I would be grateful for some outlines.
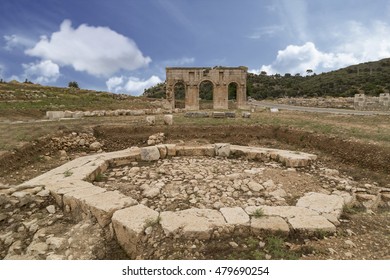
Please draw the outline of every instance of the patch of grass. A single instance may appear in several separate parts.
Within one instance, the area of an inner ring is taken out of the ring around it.
[[[351,215],[358,214],[356,213],[364,212],[365,210],[365,208],[361,206],[355,205],[345,204],[343,207],[342,212],[340,218],[343,219],[349,219]]]
[[[277,236],[269,236],[266,241],[265,251],[266,250],[271,255],[273,259],[282,259],[289,260],[298,259],[298,255],[293,251],[287,249],[284,243],[284,239],[281,238]]]
[[[255,210],[252,214],[253,217],[256,218],[260,218],[264,216],[265,215],[263,209],[259,208]]]
[[[69,177],[74,173],[72,171],[68,170],[67,170],[63,173],[64,177]]]
[[[94,181],[99,182],[101,182],[106,181],[107,177],[107,176],[101,173],[100,173],[98,174],[97,174]]]

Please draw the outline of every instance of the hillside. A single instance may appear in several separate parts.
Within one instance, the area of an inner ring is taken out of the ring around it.
[[[45,112],[49,110],[79,110],[83,111],[88,110],[97,110],[102,109],[106,110],[125,109],[131,109],[148,108],[152,106],[151,101],[144,97],[133,97],[128,95],[81,89],[71,88],[64,88],[48,86],[44,86],[28,83],[8,82],[10,83],[1,82],[0,85],[0,118],[11,119],[15,116],[22,116],[35,118],[44,116]]]
[[[300,96],[311,97],[325,96],[340,97],[347,97],[352,96],[362,90],[368,95],[373,95],[377,96],[380,93],[390,91],[390,58],[378,61],[363,63],[346,67],[338,70],[319,74],[313,73],[308,73],[311,75],[302,76],[298,74],[270,75],[263,73],[259,75],[249,73],[247,77],[247,95],[257,99],[285,97],[296,97]],[[146,90],[143,96],[158,98],[165,96],[165,83],[161,83]]]

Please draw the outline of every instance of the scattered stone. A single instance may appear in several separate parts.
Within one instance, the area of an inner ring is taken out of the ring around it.
[[[242,112],[242,118],[251,118],[251,113],[249,112]]]
[[[151,126],[154,126],[156,122],[155,117],[156,116],[147,116],[146,119],[147,124]]]
[[[89,149],[92,151],[97,151],[101,149],[102,147],[101,143],[96,141],[94,142],[91,144],[90,143]]]
[[[230,244],[229,245],[233,248],[236,248],[240,246],[236,243],[237,242],[232,241],[228,243]]]
[[[55,205],[50,205],[46,207],[46,210],[51,214],[55,214],[56,210]]]
[[[145,147],[141,148],[141,153],[140,153],[142,162],[143,161],[155,161],[159,159],[160,157],[160,153],[157,147],[156,146],[153,146],[149,147]]]
[[[164,115],[164,119],[163,117],[164,123],[166,125],[173,125],[173,115]]]

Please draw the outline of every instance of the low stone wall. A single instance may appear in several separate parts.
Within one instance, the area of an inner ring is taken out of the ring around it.
[[[382,93],[378,96],[380,97],[365,96],[367,95],[360,93],[362,94],[356,94],[354,98],[354,109],[357,110],[379,111],[388,111],[390,108],[390,94],[388,93]]]
[[[302,98],[296,97],[298,98],[279,98],[274,101],[279,104],[284,104],[298,106],[310,107],[329,108],[352,109],[354,109],[354,97],[326,97],[306,98]]]
[[[179,109],[170,110],[158,108],[159,109],[150,109],[130,110],[126,109],[110,110],[105,110],[83,111],[46,111],[46,118],[50,120],[56,120],[70,118],[95,117],[110,116],[123,116],[127,115],[132,116],[153,115],[158,114],[170,114],[174,112],[177,113],[183,111]]]
[[[240,228],[244,227],[255,233],[262,231],[273,231],[287,234],[291,231],[308,232],[322,231],[329,232],[335,232],[342,209],[345,203],[351,201],[351,197],[346,197],[316,193],[309,193],[298,200],[296,206],[251,206],[244,209],[240,207],[225,207],[218,210],[214,209],[201,209],[195,208],[178,211],[166,211],[158,212],[117,191],[110,191],[92,184],[97,175],[105,171],[109,166],[113,167],[130,164],[135,161],[155,161],[169,157],[182,156],[238,157],[250,160],[257,160],[264,161],[275,160],[289,167],[302,167],[307,166],[316,159],[316,155],[292,151],[232,145],[223,143],[198,146],[180,146],[173,144],[163,144],[141,148],[137,147],[115,152],[96,154],[78,158],[24,183],[18,186],[19,189],[33,188],[39,186],[50,192],[59,206],[72,213],[76,220],[94,216],[101,227],[111,227],[119,243],[131,258],[136,258],[139,254],[140,244],[147,228],[151,230],[154,225],[159,224],[167,236],[179,236],[186,238],[209,239],[217,229],[220,234],[230,234],[236,227]]]
[[[386,111],[390,110],[390,93],[381,93],[378,97],[372,96],[367,96],[363,93],[355,94],[355,97],[328,97],[306,98],[277,98],[274,102],[278,104],[284,104],[298,106],[309,107],[330,108],[349,109],[353,109],[361,111]]]

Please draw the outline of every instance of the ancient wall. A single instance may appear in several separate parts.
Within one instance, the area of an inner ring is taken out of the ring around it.
[[[213,109],[228,109],[228,88],[230,83],[235,83],[237,87],[236,95],[237,107],[242,109],[246,104],[246,82],[247,68],[242,66],[240,67],[205,67],[201,68],[169,67],[166,68],[166,97],[173,109],[175,106],[175,95],[174,88],[177,83],[182,82],[185,88],[185,108],[188,110],[199,110],[199,92],[200,84],[204,81],[210,81],[213,85]]]
[[[369,111],[377,110],[388,111],[390,108],[390,94],[388,93],[381,93],[378,97],[366,96],[365,94],[361,93],[359,94],[355,94],[354,101],[354,106],[355,110],[371,110]]]

